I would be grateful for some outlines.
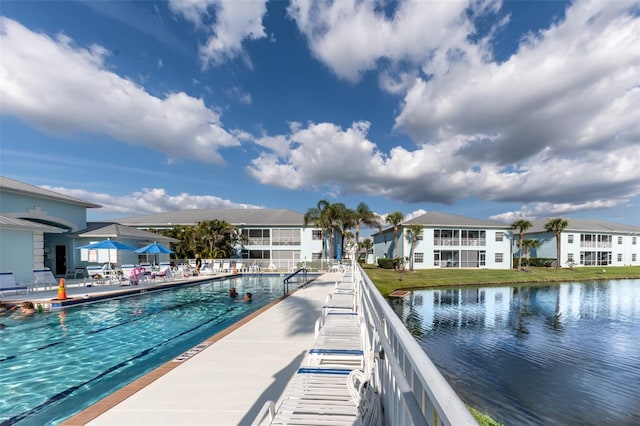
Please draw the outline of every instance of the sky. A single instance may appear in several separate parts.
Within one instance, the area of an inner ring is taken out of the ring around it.
[[[104,206],[87,212],[89,221],[196,208],[285,208],[303,213],[323,199],[355,208],[362,201],[380,215],[399,210],[407,219],[431,210],[506,223],[523,218],[576,217],[639,225],[640,217],[640,1],[594,1],[353,1],[180,0],[176,1],[25,1],[2,1],[0,8],[0,174]]]

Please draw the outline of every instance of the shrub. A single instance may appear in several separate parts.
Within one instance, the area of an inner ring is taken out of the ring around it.
[[[387,269],[395,269],[395,267],[397,259],[383,258],[379,258],[378,261],[378,265],[380,268]]]

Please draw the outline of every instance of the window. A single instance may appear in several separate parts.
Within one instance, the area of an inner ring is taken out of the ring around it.
[[[322,256],[321,252],[315,252],[313,253],[312,254],[312,261],[320,261],[322,257]]]
[[[622,245],[623,243],[623,238],[622,236],[618,236],[618,245]]]
[[[622,255],[623,254],[619,253],[617,255],[617,260],[618,262],[622,262]]]
[[[424,259],[424,253],[416,253],[418,252],[414,253],[414,263],[423,263]]]
[[[572,234],[568,234],[568,243],[573,243],[574,241],[574,235]]]
[[[320,230],[312,230],[312,240],[321,240],[322,238],[322,231]]]
[[[632,255],[632,261],[635,262],[636,262],[637,256],[635,253],[633,254]]]
[[[568,253],[567,258],[567,262],[572,263],[574,261],[574,257],[573,253]]]
[[[503,253],[495,253],[495,263],[502,263],[503,261]]]
[[[636,238],[638,237],[634,236],[632,238],[632,245],[636,245]]]
[[[504,236],[504,232],[496,232],[495,239],[496,242],[500,242],[503,241]]]
[[[242,229],[242,235],[246,237],[247,245],[270,245],[270,229]]]
[[[300,245],[300,229],[272,229],[272,244],[275,246],[283,246]]]

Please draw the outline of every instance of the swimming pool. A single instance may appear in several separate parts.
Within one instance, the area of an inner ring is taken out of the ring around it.
[[[143,294],[23,317],[18,313],[1,319],[6,326],[0,333],[0,425],[16,424],[27,425],[57,424],[161,365],[177,357],[211,336],[281,296],[283,291],[282,276],[246,276],[203,282],[162,291]],[[252,292],[252,303],[237,302],[229,297],[230,286],[235,286],[239,293]]]

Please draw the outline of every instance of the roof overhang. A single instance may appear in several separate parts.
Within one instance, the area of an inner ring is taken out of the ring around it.
[[[23,219],[14,218],[5,216],[0,216],[0,229],[8,229],[24,231],[32,231],[48,233],[63,233],[67,231],[66,229],[60,228],[31,221]]]

